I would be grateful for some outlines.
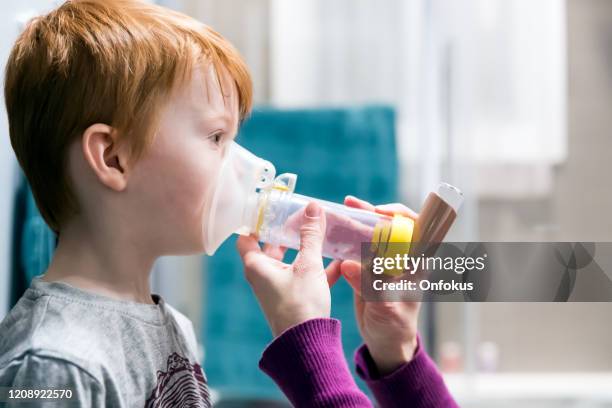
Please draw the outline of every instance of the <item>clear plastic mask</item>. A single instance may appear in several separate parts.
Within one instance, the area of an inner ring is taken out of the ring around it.
[[[253,232],[257,219],[258,203],[260,190],[271,184],[274,180],[276,171],[274,165],[268,161],[258,157],[236,143],[232,141],[223,160],[215,183],[209,191],[205,208],[205,214],[203,218],[203,228],[204,248],[207,255],[212,255],[224,241],[234,233],[247,234]]]

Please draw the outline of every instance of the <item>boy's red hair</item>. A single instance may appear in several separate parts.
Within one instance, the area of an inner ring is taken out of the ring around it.
[[[7,64],[5,79],[5,96],[12,146],[29,182],[41,214],[52,229],[58,233],[63,222],[78,209],[67,171],[67,154],[69,145],[81,135],[86,128],[95,123],[105,123],[117,130],[121,142],[129,144],[132,160],[140,157],[151,143],[156,128],[156,117],[166,97],[191,71],[202,60],[213,64],[219,76],[223,67],[235,82],[238,95],[240,120],[244,119],[251,109],[252,85],[246,65],[232,45],[212,29],[185,15],[157,6],[133,0],[82,0],[68,1],[48,14],[32,20],[14,45]]]

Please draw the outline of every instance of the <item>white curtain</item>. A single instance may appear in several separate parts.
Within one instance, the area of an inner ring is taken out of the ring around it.
[[[483,196],[515,196],[545,194],[549,191],[551,166],[564,160],[566,147],[565,122],[565,20],[563,0],[466,0],[459,2],[452,0],[271,0],[270,65],[271,103],[282,106],[346,105],[377,102],[392,103],[398,110],[398,152],[403,165],[401,190],[407,202],[418,207],[425,195],[442,179],[465,189],[467,200],[456,235],[464,239],[477,239],[476,199]]]

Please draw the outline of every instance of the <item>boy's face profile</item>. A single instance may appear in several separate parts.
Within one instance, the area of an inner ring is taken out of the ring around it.
[[[192,77],[176,90],[161,115],[159,129],[148,153],[136,163],[129,181],[134,213],[149,225],[149,233],[159,235],[160,249],[174,253],[203,252],[202,225],[207,194],[216,180],[224,154],[236,134],[238,125],[238,98],[233,82],[224,71],[218,78],[211,64],[201,69],[194,69]]]
[[[239,117],[238,97],[235,85],[227,73],[222,71],[219,80],[211,63],[201,68],[194,68],[191,76],[174,90],[160,113],[158,129],[146,153],[129,168],[123,170],[123,188],[87,188],[84,182],[86,172],[73,168],[72,176],[83,200],[90,206],[106,206],[100,213],[121,221],[122,233],[127,234],[134,240],[134,246],[159,255],[195,253],[204,251],[202,224],[206,199],[216,180],[224,155],[237,132]],[[107,179],[93,166],[88,167],[93,168],[98,180],[105,184]],[[83,197],[83,194],[93,194],[102,197]]]

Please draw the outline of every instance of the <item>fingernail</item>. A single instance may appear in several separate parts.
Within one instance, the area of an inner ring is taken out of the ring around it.
[[[312,203],[306,207],[305,213],[306,217],[313,219],[315,219],[319,217],[321,213],[321,209],[319,208],[321,207],[316,204]]]

